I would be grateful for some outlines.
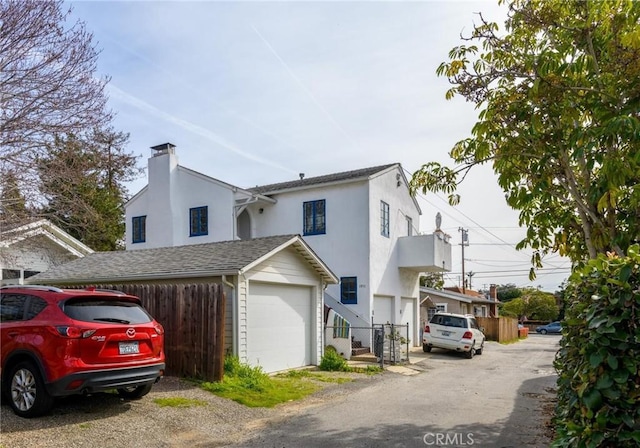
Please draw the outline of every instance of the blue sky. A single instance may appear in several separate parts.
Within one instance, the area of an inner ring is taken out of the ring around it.
[[[468,136],[478,113],[462,99],[444,100],[449,81],[435,75],[436,68],[478,19],[477,11],[490,20],[504,21],[505,10],[494,1],[346,2],[241,2],[175,2],[141,1],[117,2],[90,1],[72,2],[72,18],[85,21],[101,49],[98,73],[111,76],[109,91],[111,108],[117,113],[115,128],[130,133],[129,150],[141,156],[140,164],[145,167],[151,146],[167,142],[174,143],[181,165],[244,188],[295,179],[302,172],[308,177],[400,161],[409,176],[427,161],[449,162],[448,152],[455,142]],[[459,244],[459,226],[469,230],[470,246],[465,249],[465,270],[476,272],[471,282],[475,290],[491,283],[540,286],[552,292],[567,275],[569,263],[556,256],[549,257],[546,268],[532,284],[527,279],[530,254],[513,249],[524,232],[518,228],[517,213],[507,206],[489,166],[474,171],[461,187],[462,204],[452,209],[440,195],[419,196],[422,209],[421,231],[432,232],[437,211],[443,214],[443,228]],[[462,267],[460,245],[453,246],[453,272],[447,276],[447,284],[457,283]],[[137,192],[147,181],[143,178],[130,185],[131,194]]]

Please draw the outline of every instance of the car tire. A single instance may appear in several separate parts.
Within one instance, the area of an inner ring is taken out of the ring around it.
[[[542,329],[541,331],[540,329],[540,333],[544,335],[545,335],[547,334],[547,330],[546,329]]]
[[[474,357],[475,351],[475,343],[474,343],[468,352],[465,352],[465,356],[467,359],[471,359]]]
[[[427,344],[423,344],[423,352],[427,352],[425,353],[431,352],[432,348],[431,346]]]
[[[478,348],[475,352],[476,355],[482,355],[484,346],[484,341],[483,341],[479,349]]]
[[[48,412],[53,406],[54,399],[47,391],[43,380],[39,370],[32,361],[24,361],[19,363],[11,369],[8,384],[8,390],[9,402],[16,415],[26,418],[31,418],[39,416]]]
[[[121,388],[117,389],[119,395],[124,398],[129,399],[137,399],[141,398],[149,393],[152,387],[152,384],[141,385],[143,386]]]

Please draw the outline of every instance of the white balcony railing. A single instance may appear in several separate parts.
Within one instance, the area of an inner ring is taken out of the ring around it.
[[[432,234],[402,237],[398,239],[398,264],[399,268],[407,269],[420,272],[436,272],[451,271],[451,246],[448,235],[441,232],[436,232]]]

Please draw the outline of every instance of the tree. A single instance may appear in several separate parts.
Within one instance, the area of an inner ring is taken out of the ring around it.
[[[40,189],[45,196],[47,206],[42,213],[54,223],[95,250],[106,251],[120,249],[125,230],[123,205],[127,197],[127,192],[124,183],[133,180],[141,172],[136,166],[136,157],[125,152],[124,148],[128,140],[128,135],[109,129],[95,131],[86,141],[73,135],[57,138],[47,149],[47,154],[38,160],[41,183]]]
[[[508,302],[512,300],[521,296],[523,291],[515,286],[517,285],[509,283],[511,284],[499,285],[496,288],[498,300],[501,302]]]
[[[442,290],[444,286],[444,280],[442,274],[438,273],[425,273],[420,276],[420,287],[427,287]]]
[[[12,172],[18,177],[17,182],[24,194],[31,193],[25,198],[30,203],[38,200],[37,179],[34,162],[57,135],[72,134],[79,135],[96,128],[104,128],[113,117],[106,107],[107,97],[104,90],[109,79],[96,77],[95,72],[98,53],[92,41],[92,35],[86,31],[84,23],[66,24],[70,11],[63,12],[63,0],[49,1],[26,1],[0,0],[0,177]]]
[[[542,320],[544,321],[557,319],[558,313],[558,308],[556,304],[556,300],[553,294],[533,289],[525,289],[523,293],[522,297],[514,299],[504,304],[501,309],[501,314],[506,316],[515,317],[520,320],[525,318],[533,320]]]
[[[532,276],[547,252],[556,251],[580,264],[608,251],[622,255],[640,236],[640,36],[639,28],[640,2],[628,0],[594,1],[576,0],[513,0],[508,4],[509,16],[505,24],[506,34],[501,34],[497,24],[488,22],[482,17],[469,36],[463,38],[466,42],[450,51],[450,61],[440,65],[436,73],[447,76],[453,87],[446,93],[447,99],[459,95],[479,108],[479,117],[468,138],[457,143],[449,154],[457,165],[454,169],[434,162],[425,164],[412,176],[413,190],[446,192],[452,205],[460,200],[455,188],[475,165],[491,163],[510,206],[520,211],[520,224],[527,227],[526,237],[517,245],[519,249],[529,247],[534,250]]]
[[[12,171],[7,171],[0,179],[0,225],[0,229],[5,226],[10,226],[19,223],[28,218],[31,214],[29,210],[24,196],[21,191],[16,174]]]

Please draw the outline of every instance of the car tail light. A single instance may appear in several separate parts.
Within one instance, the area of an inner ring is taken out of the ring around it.
[[[429,325],[425,325],[424,332],[425,333],[430,333],[430,329]]]
[[[58,326],[54,328],[57,330],[58,335],[73,339],[84,339],[89,337],[93,335],[96,331],[95,329],[90,330],[82,329],[77,327],[69,326]]]
[[[156,323],[155,325],[154,323],[154,328],[157,334],[161,335],[164,334],[164,329],[162,325],[158,323]]]
[[[473,337],[473,335],[471,331],[466,331],[463,335],[462,339],[472,339]]]

